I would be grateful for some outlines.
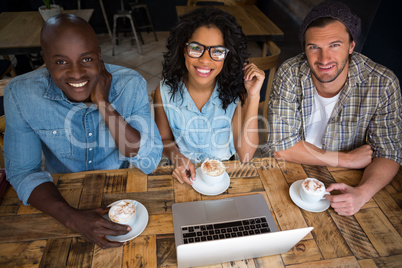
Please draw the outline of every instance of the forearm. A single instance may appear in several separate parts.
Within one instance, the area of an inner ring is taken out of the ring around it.
[[[284,160],[301,164],[316,165],[323,166],[346,167],[347,164],[345,160],[345,153],[341,152],[326,151],[315,146],[307,142],[303,141],[299,141],[296,145],[288,149],[281,151],[274,152],[274,157],[279,160]]]
[[[365,169],[361,180],[359,184],[356,188],[360,190],[364,194],[365,198],[365,203],[380,190],[384,187],[394,178],[398,171],[400,167],[398,163],[392,160],[384,158],[374,158],[371,164],[368,165]]]
[[[130,126],[120,114],[113,108],[109,102],[99,102],[98,108],[107,125],[112,136],[121,154],[127,157],[134,157],[138,153],[140,146],[141,135],[139,131]]]
[[[247,162],[251,160],[259,144],[258,119],[259,95],[252,97],[248,97],[247,102],[245,114],[241,126],[238,139],[236,145],[236,150],[238,154],[241,161],[243,162]]]
[[[71,228],[70,224],[71,214],[75,212],[75,209],[70,206],[61,195],[54,183],[50,182],[45,182],[36,187],[32,192],[28,200],[29,204],[43,212],[51,216],[69,228]]]
[[[174,140],[170,139],[164,139],[162,140],[163,144],[163,154],[166,156],[174,163],[174,160],[178,158],[179,157],[184,156],[180,153],[179,149]]]

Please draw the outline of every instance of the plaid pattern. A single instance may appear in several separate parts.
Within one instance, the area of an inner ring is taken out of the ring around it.
[[[322,141],[323,149],[333,151],[348,151],[368,143],[374,150],[374,157],[382,157],[393,160],[402,165],[402,104],[401,91],[398,79],[390,70],[378,64],[361,54],[353,52],[349,65],[348,78],[326,127],[325,133]],[[271,155],[275,151],[281,151],[291,147],[301,140],[305,140],[304,136],[306,125],[311,114],[314,97],[314,86],[305,54],[301,53],[282,64],[275,77],[270,99],[268,115],[268,135],[267,144],[262,151]]]

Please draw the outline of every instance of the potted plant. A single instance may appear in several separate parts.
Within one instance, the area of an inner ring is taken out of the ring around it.
[[[42,17],[45,21],[49,19],[51,17],[55,15],[60,14],[60,7],[59,5],[51,4],[51,0],[43,0],[44,5],[40,7],[39,6],[39,11]]]

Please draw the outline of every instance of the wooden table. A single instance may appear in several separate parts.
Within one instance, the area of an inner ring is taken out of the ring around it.
[[[122,247],[103,250],[94,244],[90,243],[52,218],[32,208],[22,205],[13,189],[9,188],[0,207],[0,267],[134,267],[176,267],[176,259],[171,208],[173,203],[210,199],[217,199],[259,193],[264,195],[279,229],[284,230],[311,226],[315,229],[287,253],[213,266],[217,267],[335,267],[402,267],[402,169],[393,181],[373,197],[358,213],[350,217],[339,216],[330,208],[324,212],[314,213],[302,210],[293,203],[289,195],[289,187],[295,181],[309,177],[314,177],[323,181],[327,187],[331,182],[344,182],[354,186],[358,183],[363,171],[301,165],[287,162],[278,162],[272,158],[262,158],[243,165],[236,161],[225,162],[231,181],[227,192],[217,196],[205,196],[198,193],[188,185],[181,185],[171,178],[172,166],[160,167],[148,176],[136,169],[88,172],[69,174],[53,175],[57,187],[65,198],[73,207],[84,209],[99,207],[120,199],[133,199],[142,203],[147,209],[150,217],[146,228],[141,235],[130,241]]]
[[[241,27],[244,33],[249,40],[265,42],[266,41],[280,41],[284,39],[284,34],[281,29],[274,24],[265,14],[254,5],[243,5],[231,6],[227,5],[225,6],[215,6],[215,7],[223,10],[234,16]],[[201,6],[176,6],[176,10],[179,17]]]
[[[25,11],[21,12],[4,12],[0,14],[0,55],[10,55],[21,54],[38,53],[41,51],[40,42],[40,34],[41,28],[44,22],[39,12],[40,11]],[[81,17],[88,21],[92,15],[94,9],[84,9],[80,10],[63,10],[62,13],[70,13]]]

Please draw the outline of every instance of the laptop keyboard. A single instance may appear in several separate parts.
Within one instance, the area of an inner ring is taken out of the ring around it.
[[[183,239],[185,244],[200,242],[217,240],[230,238],[247,236],[270,232],[267,221],[265,217],[260,217],[256,218],[252,218],[241,220],[211,224],[186,226],[182,227],[182,233]]]

